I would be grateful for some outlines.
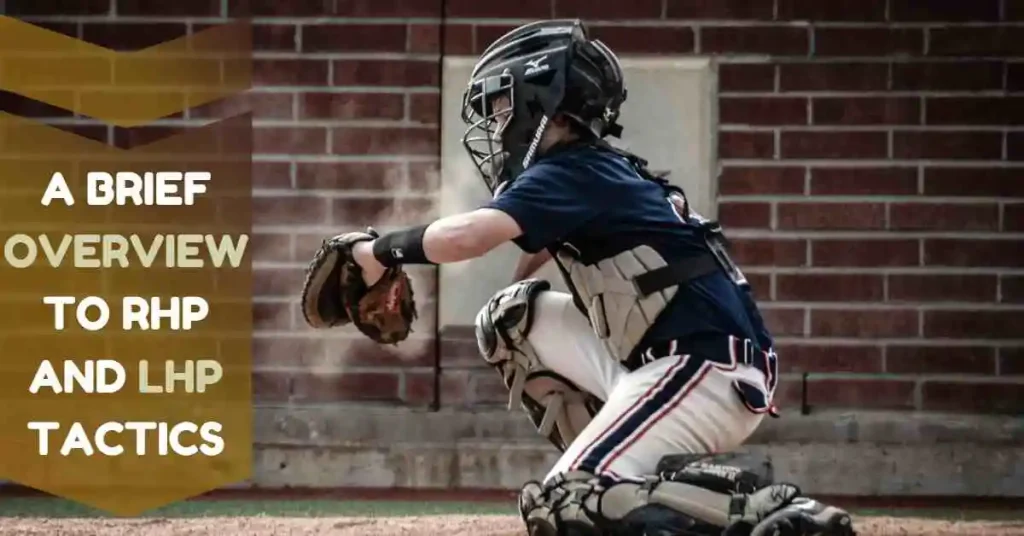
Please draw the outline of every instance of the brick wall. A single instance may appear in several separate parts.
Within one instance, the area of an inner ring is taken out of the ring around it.
[[[295,304],[305,260],[323,235],[369,223],[397,225],[431,218],[438,181],[439,55],[476,53],[504,31],[535,18],[580,16],[619,54],[713,54],[720,62],[720,213],[779,341],[786,374],[781,393],[790,407],[801,399],[805,371],[808,402],[817,406],[1013,413],[1024,411],[1024,254],[1020,244],[1024,223],[1024,66],[1024,3],[1008,0],[827,2],[819,0],[526,0],[494,3],[471,0],[5,0],[6,12],[100,44],[140,48],[240,16],[252,16],[256,48],[255,87],[246,100],[255,112],[256,298],[255,395],[259,403],[326,403],[342,400],[421,406],[435,402],[434,288],[431,270],[415,270],[423,317],[413,341],[390,352],[363,343],[349,331],[315,335],[305,328]],[[446,406],[474,406],[504,399],[493,372],[480,366],[465,328],[443,334],[440,402]],[[5,94],[3,110],[39,117],[122,145],[150,139],[162,130],[117,131]],[[162,122],[169,127],[204,114],[194,111]]]

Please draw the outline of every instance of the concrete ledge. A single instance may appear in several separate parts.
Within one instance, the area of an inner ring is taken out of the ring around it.
[[[431,412],[390,408],[332,407],[315,408],[257,408],[255,428],[256,450],[252,486],[329,488],[342,487],[463,488],[517,489],[523,481],[542,477],[557,458],[557,452],[538,437],[532,427],[519,412],[491,411],[472,412],[452,411]],[[793,415],[766,421],[752,442],[735,454],[737,464],[767,470],[778,480],[797,482],[809,493],[837,495],[1024,497],[1024,420],[1001,417],[888,413],[884,412],[822,413],[807,416]]]

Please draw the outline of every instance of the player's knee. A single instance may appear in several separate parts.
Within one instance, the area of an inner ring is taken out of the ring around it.
[[[548,369],[541,361],[529,340],[530,331],[535,321],[537,304],[541,301],[541,296],[558,294],[549,292],[549,282],[532,278],[498,291],[478,313],[475,322],[476,336],[480,353],[484,360],[498,371],[510,392],[509,409],[521,406],[542,436],[546,437],[563,453],[599,410],[602,403],[591,394],[583,391],[566,378]]]
[[[535,301],[540,294],[550,289],[550,283],[537,279],[529,279],[514,284],[499,291],[487,301],[478,313],[475,320],[475,330],[478,347],[482,357],[492,365],[509,359],[512,352],[521,351],[533,351],[524,347],[535,317]]]

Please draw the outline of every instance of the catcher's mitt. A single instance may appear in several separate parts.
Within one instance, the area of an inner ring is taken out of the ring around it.
[[[305,321],[313,328],[328,328],[353,324],[365,335],[378,343],[395,344],[407,338],[411,330],[411,325],[417,316],[411,283],[407,274],[399,267],[389,268],[381,278],[368,288],[362,277],[362,270],[353,258],[352,249],[357,242],[374,240],[378,235],[372,228],[365,232],[351,232],[325,240],[308,266],[301,299]]]

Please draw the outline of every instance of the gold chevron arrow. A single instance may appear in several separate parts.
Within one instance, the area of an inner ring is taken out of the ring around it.
[[[4,90],[122,127],[135,127],[251,88],[251,25],[244,20],[212,28],[138,51],[118,52],[5,16],[0,16],[0,89]]]

